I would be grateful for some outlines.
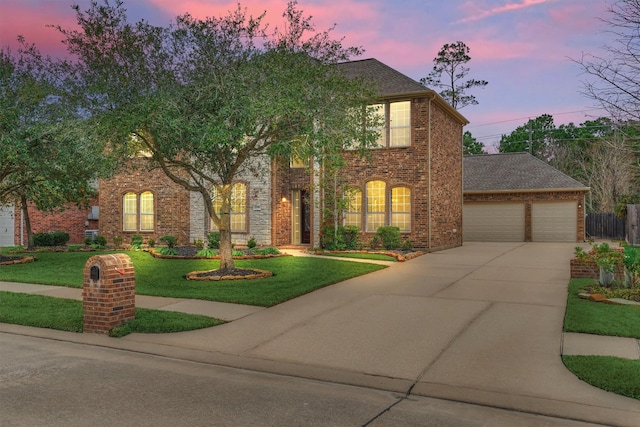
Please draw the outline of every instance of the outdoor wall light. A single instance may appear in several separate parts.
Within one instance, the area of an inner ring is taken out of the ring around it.
[[[284,203],[288,201],[287,200],[286,196],[282,196],[281,201],[282,202]]]
[[[578,203],[578,208],[582,208],[582,202],[580,199]]]

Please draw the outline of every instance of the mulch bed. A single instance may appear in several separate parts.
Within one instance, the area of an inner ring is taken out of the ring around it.
[[[196,256],[198,249],[194,246],[178,246],[173,249],[177,249],[178,255],[164,255],[152,249],[147,250],[153,257],[169,259],[220,259],[219,255],[208,257],[200,257]],[[260,255],[245,253],[245,255],[239,256],[233,256],[234,259],[261,259],[288,256],[292,256],[289,254],[278,254]]]
[[[273,276],[270,271],[255,269],[249,269],[233,268],[235,269],[220,271],[222,270],[198,271],[192,272],[187,274],[186,277],[188,280],[205,281],[236,280],[258,279]]]
[[[37,259],[36,258],[32,256],[8,256],[0,255],[0,265],[6,265],[21,264],[33,262]]]

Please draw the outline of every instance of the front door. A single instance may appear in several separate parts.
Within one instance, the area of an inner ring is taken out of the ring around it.
[[[294,190],[292,196],[292,244],[311,244],[311,214],[309,193],[305,190]]]

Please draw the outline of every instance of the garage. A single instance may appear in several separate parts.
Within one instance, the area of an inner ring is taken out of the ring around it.
[[[531,217],[532,225],[532,241],[537,242],[576,242],[577,217],[576,213],[578,208],[576,201],[569,201],[567,202],[536,202],[532,203],[532,213]]]
[[[0,247],[14,246],[14,210],[13,206],[6,206],[4,207],[0,207]]]
[[[585,238],[584,200],[589,188],[540,159],[527,153],[502,153],[487,155],[473,155],[464,157],[463,220],[463,241],[582,242]]]
[[[525,233],[525,207],[524,203],[469,203],[463,205],[463,234],[465,241],[524,241]]]

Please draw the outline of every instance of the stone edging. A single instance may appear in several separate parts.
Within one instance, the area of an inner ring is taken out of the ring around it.
[[[425,254],[425,252],[420,251],[412,252],[405,254],[399,254],[394,252],[376,251],[377,252],[350,250],[352,251],[336,251],[324,250],[322,251],[305,251],[306,253],[314,255],[331,254],[347,254],[351,253],[358,254],[371,254],[384,255],[395,258],[399,262],[404,262]]]
[[[12,260],[3,262],[0,263],[0,265],[8,265],[23,264],[32,262],[36,262],[36,258],[32,256],[27,256],[16,260]]]
[[[209,272],[207,271],[196,271],[188,273],[186,275],[187,280],[202,281],[209,281],[232,280],[244,280],[259,279],[268,277],[272,276],[272,272],[265,270],[251,268],[250,270],[257,272],[255,274],[244,276],[229,276],[231,275],[224,276],[206,276],[202,277],[196,276],[199,274]]]
[[[627,300],[620,298],[608,298],[601,294],[593,293],[578,293],[580,298],[595,302],[601,302],[609,304],[620,305],[640,305],[640,302],[635,301],[631,300]]]

